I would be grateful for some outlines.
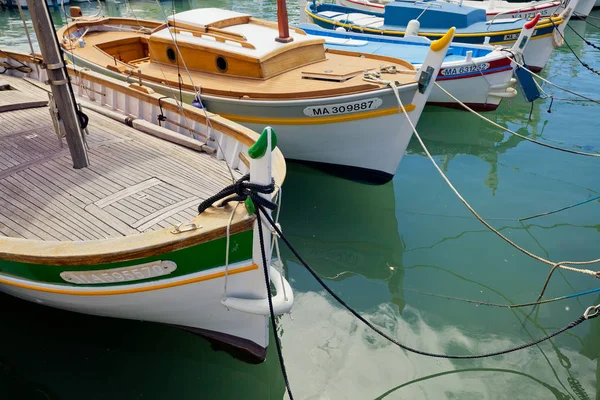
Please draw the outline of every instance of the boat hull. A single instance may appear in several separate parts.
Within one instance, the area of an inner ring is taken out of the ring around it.
[[[546,27],[542,29],[536,29],[523,53],[526,63],[532,71],[538,72],[542,70],[546,64],[553,49],[559,45],[554,38],[555,27]],[[306,13],[309,20],[323,28],[328,29],[335,29],[340,26],[349,31],[360,33],[380,34],[395,37],[403,37],[405,32],[386,29],[387,30],[366,29],[357,25],[346,24],[329,19],[324,18],[311,12],[307,5]],[[515,42],[519,34],[515,34],[494,36],[489,44],[494,45],[501,45],[504,47],[511,47]],[[455,35],[455,42],[474,44],[483,44],[483,37],[479,36],[465,36]],[[419,35],[435,40],[440,37],[436,34],[430,34],[426,32],[420,32]]]
[[[287,160],[313,162],[331,166],[338,170],[346,169],[345,178],[371,181],[375,183],[385,183],[393,177],[403,156],[412,134],[406,115],[416,124],[422,110],[412,111],[411,102],[416,91],[416,84],[399,87],[402,103],[410,109],[407,114],[399,113],[397,101],[392,90],[388,88],[370,92],[326,98],[299,100],[245,100],[205,95],[201,97],[207,110],[252,129],[262,130],[267,124],[277,131],[279,147]],[[125,80],[125,76],[76,57],[75,64],[118,79]],[[180,93],[178,89],[146,81],[144,85],[166,95],[179,97]],[[334,113],[347,104],[358,105],[359,111]],[[183,90],[181,99],[188,104],[192,102],[194,93]],[[313,109],[329,109],[329,113],[315,114]],[[359,110],[364,103],[367,111]]]
[[[495,2],[495,8],[486,7],[487,1],[482,1],[464,0],[461,5],[472,7],[486,9],[486,14],[487,20],[491,20],[500,14],[499,18],[533,18],[538,12],[543,17],[548,17],[557,11],[560,6],[560,2],[556,2],[556,4],[544,2],[538,4],[520,3],[516,3],[499,6],[499,2]],[[383,13],[385,4],[373,2],[366,0],[336,0],[337,4],[359,10],[373,12]]]
[[[517,91],[513,89],[515,82],[512,78],[513,68],[507,54],[492,50],[488,47],[468,45],[453,44],[451,48],[453,60],[445,61],[436,79],[437,83],[471,108],[480,111],[488,111],[496,109],[503,99],[514,97]],[[412,51],[414,55],[408,59],[416,67],[420,69],[424,58],[419,58],[422,49],[426,48],[427,44],[394,38],[382,38],[378,36],[335,31],[322,29],[312,24],[302,24],[298,26],[310,35],[323,38],[326,42],[326,47],[345,51],[362,52],[398,58],[404,58]],[[460,105],[438,88],[434,86],[426,104],[463,109]],[[466,56],[469,51],[477,56]],[[461,59],[457,59],[459,54],[464,54]]]
[[[0,291],[39,304],[76,312],[100,316],[146,321],[172,325],[190,330],[233,346],[246,352],[257,361],[264,359],[269,338],[267,316],[229,309],[220,302],[227,297],[254,298],[264,297],[265,289],[264,271],[253,262],[251,257],[253,232],[247,231],[231,236],[230,255],[231,264],[225,269],[224,262],[226,244],[223,238],[158,256],[116,263],[88,265],[45,265],[24,263],[4,260],[0,262]],[[168,272],[155,276],[153,271],[169,266]],[[227,275],[227,293],[224,285]]]
[[[20,279],[3,277],[0,290],[11,295],[40,304],[66,310],[93,315],[155,322],[173,325],[193,331],[246,351],[258,361],[264,359],[268,342],[268,321],[266,317],[227,309],[221,304],[224,285],[224,268],[217,268],[169,282],[180,285],[164,289],[144,291],[144,284],[135,284],[119,287],[128,293],[111,295],[107,294],[86,296],[84,288],[70,288],[68,293],[53,293],[45,290],[66,290],[63,285],[36,284]],[[241,287],[245,281],[262,271],[255,269],[248,272],[238,273],[229,277],[228,287]],[[231,266],[232,272],[251,264],[251,260],[245,263]],[[185,284],[182,282],[203,278],[208,280]],[[103,286],[103,290],[111,289]],[[214,275],[219,278],[210,278]]]
[[[485,74],[479,73],[460,76],[448,76],[438,75],[437,83],[443,88],[469,107],[477,111],[492,111],[496,109],[504,98],[513,98],[517,92],[513,87],[516,83],[512,77],[513,70],[509,62],[509,67],[500,69],[496,72]],[[436,87],[432,90],[428,104],[437,106],[441,106],[460,109],[465,109],[440,89]],[[443,66],[442,71],[456,68],[451,66]]]

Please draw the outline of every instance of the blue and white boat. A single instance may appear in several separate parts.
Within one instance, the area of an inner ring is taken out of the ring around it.
[[[524,19],[504,19],[498,18],[493,21],[487,21],[485,10],[434,0],[396,0],[385,5],[383,13],[356,10],[352,8],[331,4],[323,4],[313,1],[307,3],[305,9],[306,15],[317,25],[329,29],[343,28],[348,31],[400,37],[411,31],[417,31],[418,35],[434,40],[438,38],[450,27],[454,26],[456,30],[455,41],[472,44],[486,44],[508,46],[514,45],[523,27],[528,21]],[[578,0],[574,0],[559,16],[541,19],[535,26],[530,43],[524,53],[525,60],[532,71],[539,71],[544,67],[553,49],[561,45],[561,34]]]
[[[520,48],[516,44],[509,52],[490,46],[465,44],[453,42],[449,48],[436,82],[471,108],[480,111],[495,110],[503,99],[513,97],[518,93],[513,87],[516,82],[513,76],[513,67],[510,57],[519,56],[526,47],[527,42]],[[304,23],[297,26],[309,35],[324,39],[326,48],[342,51],[360,52],[403,59],[420,68],[425,59],[429,46],[430,40],[424,37],[412,36],[402,38],[325,29],[315,24]],[[427,104],[463,109],[460,105],[437,87],[432,90]],[[528,29],[524,29],[521,36],[530,37],[534,24]]]

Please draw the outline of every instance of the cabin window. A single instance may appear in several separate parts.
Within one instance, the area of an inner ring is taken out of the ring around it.
[[[172,47],[168,47],[166,51],[167,57],[170,62],[176,62],[176,55],[175,51]]]
[[[228,67],[227,60],[222,56],[217,56],[216,61],[216,66],[219,72],[226,72]]]

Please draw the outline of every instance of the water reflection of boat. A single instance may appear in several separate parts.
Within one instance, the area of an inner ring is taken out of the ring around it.
[[[53,309],[0,294],[0,302],[3,308],[3,325],[0,331],[0,341],[12,344],[3,347],[0,357],[0,397],[4,399],[49,400],[86,398],[90,400],[111,399],[186,399],[209,398],[282,399],[285,390],[274,346],[269,346],[267,362],[257,365],[241,363],[226,352],[216,350],[209,342],[198,339],[195,335],[171,327],[148,323],[108,318],[100,318]],[[235,384],[224,385],[224,377]]]
[[[449,163],[458,155],[473,155],[488,163],[490,167],[484,183],[494,194],[499,185],[498,170],[498,161],[500,155],[515,147],[524,140],[514,136],[507,136],[498,129],[481,120],[474,120],[472,116],[460,113],[446,112],[441,110],[427,111],[428,117],[420,121],[418,128],[424,142],[432,156],[444,156],[441,167],[443,171],[447,172]],[[407,149],[407,153],[425,155],[418,141],[412,140]],[[467,125],[471,125],[474,129],[463,129]],[[527,135],[526,131],[518,133]],[[438,129],[441,125],[445,129]]]
[[[299,252],[312,267],[325,279],[340,281],[359,274],[368,279],[386,281],[391,295],[391,301],[402,311],[405,305],[404,297],[402,289],[404,274],[402,267],[402,256],[406,245],[399,235],[395,209],[395,199],[393,183],[377,186],[366,185],[341,179],[322,173],[304,165],[293,164],[289,166],[283,191],[285,202],[282,213],[286,233]]]

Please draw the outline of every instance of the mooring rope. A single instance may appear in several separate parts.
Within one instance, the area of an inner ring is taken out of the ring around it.
[[[596,196],[587,200],[583,201],[551,211],[536,214],[531,216],[516,219],[519,221],[525,221],[527,220],[549,215],[563,211],[572,208],[600,199],[600,196]]]
[[[581,292],[548,299],[525,303],[511,304],[506,304],[489,302],[465,298],[457,297],[435,293],[428,292],[410,288],[404,288],[405,290],[424,295],[469,303],[479,305],[493,307],[513,309],[540,305],[569,299],[578,297],[589,294],[600,292],[600,288],[597,288]]]
[[[523,69],[544,82],[561,90],[569,93],[594,103],[600,104],[600,100],[594,99],[581,94],[556,84],[546,79],[538,74],[534,72],[529,69],[524,65],[515,60],[514,53],[508,49],[502,49],[502,51],[509,52],[513,56],[510,60]]]
[[[263,185],[249,182],[249,174],[247,174],[233,184],[226,187],[216,194],[203,201],[198,207],[198,214],[201,214],[215,202],[221,200],[220,206],[228,203],[232,201],[244,202],[251,201],[253,207],[260,207],[265,217],[268,218],[274,229],[281,235],[281,232],[277,225],[270,217],[265,209],[274,210],[278,205],[270,200],[259,196],[259,194],[270,194],[274,192],[275,188],[274,179],[269,185]],[[277,327],[277,323],[273,307],[269,276],[267,259],[266,254],[263,235],[262,219],[260,213],[256,211],[260,248],[262,261],[270,315],[280,366],[290,400],[293,400],[293,395],[290,387],[282,352],[281,343],[278,334]]]
[[[600,18],[591,15],[587,15],[587,16],[583,14],[574,12],[573,14],[581,18],[588,24],[596,28],[600,29],[600,26],[595,25],[589,22],[589,19],[599,20],[600,22]]]
[[[580,64],[587,69],[592,72],[600,76],[600,72],[589,65],[582,60],[580,58],[575,52],[566,40],[564,36],[561,31],[557,28],[552,19],[550,19],[555,31],[558,32],[558,33],[571,52],[575,57]]]
[[[449,92],[436,82],[435,81],[435,85],[442,91],[464,108],[468,111],[472,113],[481,119],[509,133],[522,139],[541,146],[564,152],[579,155],[590,157],[600,157],[600,154],[596,153],[589,153],[576,150],[568,149],[538,141],[518,133],[493,121],[472,109]]]
[[[406,118],[422,148],[430,161],[446,183],[459,199],[475,217],[491,231],[501,238],[516,249],[530,257],[553,267],[557,265],[562,269],[581,273],[600,278],[600,272],[591,270],[571,267],[566,265],[590,265],[600,262],[600,259],[589,260],[585,261],[562,261],[558,263],[553,262],[535,254],[521,247],[490,225],[485,219],[481,217],[458,191],[437,164],[419,135],[413,123],[406,113],[404,113]],[[536,141],[513,131],[496,123],[477,113],[462,102],[435,82],[436,86],[466,109],[483,119],[506,131],[524,139],[543,146],[570,153],[594,157],[600,157],[600,154],[595,154],[566,149]],[[376,71],[366,71],[363,76],[363,80],[376,83],[385,84],[391,88],[397,100],[400,112],[405,109],[399,94],[395,81],[386,81],[380,78],[381,74]]]
[[[566,26],[571,29],[579,38],[583,40],[583,42],[594,48],[598,50],[600,50],[600,47],[589,41],[580,34],[572,27],[569,25]]]
[[[422,140],[410,118],[407,115],[406,117],[416,137],[427,156],[443,179],[454,193],[474,216],[483,224],[494,233],[516,249],[534,259],[552,266],[558,265],[562,269],[583,273],[598,278],[600,277],[600,272],[594,271],[587,269],[581,269],[567,266],[566,264],[573,265],[590,265],[600,262],[600,259],[584,261],[562,261],[558,263],[553,262],[535,254],[521,247],[505,236],[499,231],[493,227],[484,219],[480,216],[458,191],[437,164],[429,152],[426,146]],[[394,82],[389,82],[392,88],[400,107],[404,109],[403,105],[396,86]],[[458,101],[457,99],[435,82],[435,85],[454,99]],[[467,108],[465,104],[459,101],[460,104]],[[501,125],[497,125],[504,129]],[[518,134],[518,136],[523,136]]]
[[[557,331],[525,344],[498,351],[475,355],[452,355],[435,353],[419,350],[404,344],[391,337],[361,315],[334,292],[319,276],[316,272],[302,257],[293,246],[267,211],[266,208],[273,209],[274,202],[260,196],[258,193],[272,193],[274,189],[274,183],[263,185],[249,183],[246,176],[234,184],[225,188],[199,205],[199,214],[213,203],[222,199],[222,204],[233,200],[250,202],[256,214],[259,240],[271,321],[274,331],[274,336],[283,377],[289,397],[293,400],[293,395],[291,391],[277,329],[277,325],[273,307],[263,233],[263,217],[275,232],[286,244],[295,256],[324,289],[348,311],[368,327],[385,339],[403,349],[413,353],[429,357],[449,359],[477,359],[503,355],[531,347],[550,339],[578,325],[587,320],[595,318],[599,315],[600,305],[588,307],[581,316]]]
[[[268,214],[262,204],[256,204],[257,217],[260,222],[261,218],[261,213],[300,262],[326,291],[348,311],[368,327],[386,340],[407,351],[417,354],[434,358],[455,359],[479,359],[502,355],[531,347],[554,337],[576,326],[589,319],[595,318],[599,315],[600,305],[591,306],[586,309],[582,316],[573,321],[562,328],[552,333],[528,343],[500,351],[493,352],[475,355],[453,355],[434,353],[416,349],[400,342],[381,330],[361,315],[327,286],[319,276],[301,256],[277,226]]]

